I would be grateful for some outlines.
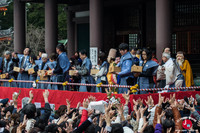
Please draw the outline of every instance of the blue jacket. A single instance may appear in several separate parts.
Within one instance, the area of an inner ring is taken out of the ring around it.
[[[126,54],[121,57],[120,63],[117,64],[118,67],[121,67],[121,72],[119,72],[120,77],[124,77],[125,76],[129,77],[133,77],[133,74],[131,72],[131,68],[135,61],[134,60],[131,54],[129,53],[131,52],[127,52]]]
[[[107,69],[106,73],[103,75],[106,76],[107,75],[109,67],[109,63],[106,61],[104,61],[100,67],[99,70],[101,70],[101,68],[106,67]]]
[[[38,64],[38,69],[41,70],[48,70],[48,66],[46,65],[50,62],[48,60],[44,65],[42,69],[42,64],[43,64],[42,60],[37,60],[39,61],[36,61],[37,66]]]
[[[76,69],[78,70],[78,74],[81,75],[81,83],[90,83],[88,84],[94,83],[94,81],[92,77],[91,75],[90,77],[90,73],[92,66],[92,64],[89,58],[87,56],[83,61],[81,67],[77,66]],[[94,92],[95,87],[84,86],[80,86],[79,91],[81,92],[85,92],[89,91]]]
[[[3,57],[0,57],[0,69],[1,71],[3,67],[2,63],[3,65]]]
[[[92,64],[89,58],[87,56],[83,61],[81,67],[79,68],[78,66],[77,69],[79,72],[78,72],[81,76],[85,76],[90,75],[91,67],[92,69]]]
[[[147,88],[151,88],[154,87],[153,76],[153,75],[157,74],[155,73],[159,65],[154,61],[150,60],[145,63],[147,64],[143,64],[143,61],[141,60],[140,59],[139,66],[143,66],[143,69],[141,74],[140,75],[139,80],[138,78],[139,83],[139,87],[143,89]]]
[[[4,57],[3,73],[7,73],[12,74],[14,73],[13,69],[14,65],[12,61],[12,59],[8,60],[7,61]]]
[[[24,68],[25,69],[27,65],[28,67],[29,61],[29,56],[27,56],[24,63],[22,61],[24,60],[22,59],[26,57],[23,55],[21,56],[19,56],[19,66],[20,68]],[[22,67],[22,65],[23,65],[23,66]]]
[[[58,57],[59,63],[59,64],[62,69],[62,70],[64,74],[67,70],[68,72],[69,66],[70,68],[70,63],[68,58],[66,52],[61,53]]]
[[[57,61],[52,61],[54,62],[49,62],[47,63],[47,67],[49,67],[51,69],[55,68],[57,64]]]

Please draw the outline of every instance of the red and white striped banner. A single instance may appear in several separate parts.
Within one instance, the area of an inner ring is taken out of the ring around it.
[[[200,86],[194,86],[192,87],[182,87],[166,88],[147,88],[137,89],[137,91],[155,91],[170,90],[189,90],[200,89]],[[127,85],[112,85],[102,84],[101,87],[107,87],[122,88],[130,88],[133,86]],[[97,84],[91,84],[75,83],[66,83],[65,81],[66,85],[81,86],[97,86]],[[38,81],[37,84],[52,84],[63,85],[63,82],[50,82]],[[12,82],[19,82],[32,83],[36,81],[19,80],[12,80]],[[0,81],[4,82],[8,82],[11,80],[5,79],[0,79]]]

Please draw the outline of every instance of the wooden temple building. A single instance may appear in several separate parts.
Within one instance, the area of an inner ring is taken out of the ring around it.
[[[94,47],[99,49],[108,50],[111,48],[118,48],[118,46],[121,42],[125,42],[132,46],[140,48],[149,47],[156,49],[158,59],[161,59],[161,54],[164,47],[171,47],[172,52],[174,55],[177,51],[181,50],[185,52],[187,57],[191,59],[191,62],[195,64],[200,59],[200,0],[14,0],[14,48],[16,52],[21,53],[25,46],[25,2],[39,2],[45,4],[45,48],[48,54],[49,53],[55,52],[55,48],[57,44],[57,4],[66,4],[67,10],[67,16],[68,18],[66,23],[68,28],[66,38],[67,36],[68,42],[67,47],[69,56],[72,56],[76,50],[85,49],[89,50],[89,48]]]
[[[13,32],[12,28],[6,29],[1,29],[1,25],[0,27],[0,41],[9,40],[13,39],[12,38]],[[0,3],[0,12],[4,12],[4,16],[5,14],[5,13],[7,10],[7,5],[8,7],[10,2],[7,0],[1,0]]]

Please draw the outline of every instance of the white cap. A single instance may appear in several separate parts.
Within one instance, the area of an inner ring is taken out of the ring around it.
[[[43,53],[41,57],[43,58],[47,58],[48,56],[48,54],[47,53]]]

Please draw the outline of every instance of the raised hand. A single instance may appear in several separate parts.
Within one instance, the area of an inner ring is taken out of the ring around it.
[[[195,112],[196,111],[194,106],[194,104],[191,108],[189,104],[188,106],[185,107],[191,111],[191,112]]]
[[[16,101],[17,100],[19,95],[20,95],[21,91],[20,89],[18,93],[13,93],[13,101]]]
[[[133,100],[133,104],[137,106],[139,104],[137,99],[136,102],[134,98]]]
[[[165,112],[163,110],[162,112],[159,116],[159,114],[157,114],[157,123],[161,124],[159,123],[161,123],[161,119],[165,114]]]
[[[162,106],[162,104],[164,100],[164,96],[161,96],[161,93],[159,93],[159,99],[158,106]]]
[[[178,103],[176,99],[171,105],[172,108],[177,108],[178,107]]]
[[[32,99],[33,99],[34,96],[31,89],[29,92],[29,98]]]
[[[63,122],[66,122],[68,119],[67,115],[65,114],[61,116],[57,124],[58,125],[59,125]]]
[[[83,103],[82,103],[84,108],[88,108],[89,102],[89,100],[88,99],[84,99]]]
[[[70,114],[71,110],[70,108],[71,106],[71,102],[67,99],[66,98],[67,108],[67,114]]]
[[[75,111],[72,116],[72,119],[73,121],[77,119],[78,117],[77,115],[76,117],[77,113]]]
[[[169,103],[172,104],[174,103],[175,99],[175,92],[172,97],[172,95],[170,95],[170,98]]]
[[[65,132],[67,133],[71,133],[73,130],[72,124],[70,122],[69,125],[66,121],[66,125]]]
[[[152,97],[153,96],[149,96],[148,98],[147,96],[147,101],[145,100],[146,105],[148,105],[151,109],[154,105],[154,101]]]
[[[111,105],[109,103],[108,108],[105,104],[105,116],[106,126],[109,126],[110,128],[111,124],[110,113],[109,112],[111,108]]]
[[[48,103],[49,91],[47,90],[46,89],[43,93],[43,98],[44,96],[45,103]]]
[[[89,102],[96,101],[96,97],[90,96],[88,98]]]
[[[76,109],[80,109],[79,108],[81,104],[81,102],[78,102],[77,107],[76,105]]]
[[[125,104],[127,105],[129,101],[130,97],[130,90],[128,90],[127,94],[126,92],[123,94],[122,95],[126,102]]]
[[[33,99],[34,96],[31,89],[29,92],[29,99],[28,103],[31,103]]]

